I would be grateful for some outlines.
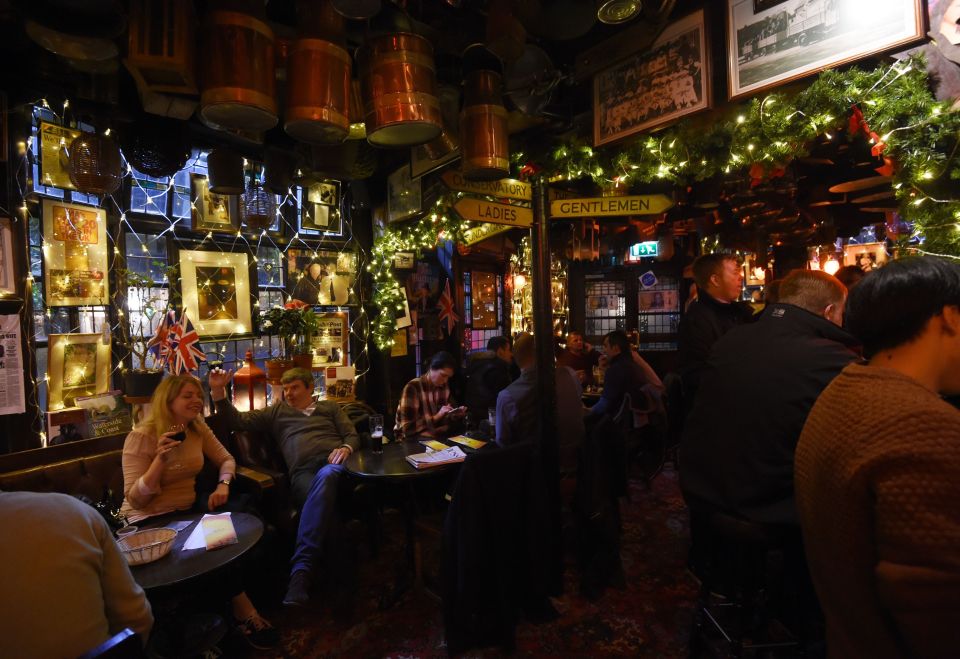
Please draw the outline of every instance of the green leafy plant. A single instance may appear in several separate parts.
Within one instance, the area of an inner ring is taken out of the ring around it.
[[[298,300],[293,300],[282,306],[276,306],[260,314],[259,321],[261,334],[278,336],[283,340],[285,356],[296,354],[303,354],[309,352],[310,339],[317,328],[316,314],[311,306]]]

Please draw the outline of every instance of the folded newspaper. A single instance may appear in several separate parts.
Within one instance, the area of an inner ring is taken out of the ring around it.
[[[466,455],[459,447],[450,447],[443,450],[431,451],[406,456],[406,460],[417,469],[426,468],[446,464],[465,461]]]

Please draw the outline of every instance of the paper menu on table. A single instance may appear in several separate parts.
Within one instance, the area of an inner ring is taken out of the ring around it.
[[[204,548],[210,550],[239,542],[230,516],[230,512],[214,515],[204,515],[184,544],[181,550],[188,550]]]
[[[479,449],[485,446],[488,442],[461,435],[460,435],[447,438],[448,441],[466,446],[473,449]]]
[[[458,447],[454,446],[447,449],[416,454],[406,456],[406,460],[417,469],[451,463],[464,461],[467,455]]]

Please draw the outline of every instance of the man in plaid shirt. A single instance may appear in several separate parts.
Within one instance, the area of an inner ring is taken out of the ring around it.
[[[442,437],[448,433],[450,423],[462,417],[466,411],[465,407],[454,408],[451,404],[448,382],[453,375],[457,364],[449,353],[442,351],[431,358],[427,373],[408,382],[403,389],[397,411],[394,432],[398,440],[415,440],[421,437],[431,438]]]

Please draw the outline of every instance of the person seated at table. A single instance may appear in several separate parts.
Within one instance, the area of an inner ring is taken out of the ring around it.
[[[540,432],[540,414],[538,410],[536,355],[535,337],[522,332],[515,340],[514,354],[521,371],[520,377],[501,391],[497,398],[496,415],[496,441],[501,447],[536,438]],[[555,370],[556,424],[561,455],[561,465],[568,466],[573,464],[575,449],[583,442],[584,428],[581,399],[582,391],[575,373],[568,367],[560,366]]]
[[[571,368],[575,373],[581,385],[585,386],[594,384],[593,367],[598,365],[601,356],[599,352],[593,350],[591,346],[585,343],[583,334],[575,330],[568,332],[566,346],[557,357],[557,365]]]
[[[145,645],[154,622],[150,606],[141,587],[134,580],[105,520],[94,508],[68,495],[56,493],[0,492],[0,526],[4,538],[0,545],[0,571],[3,587],[0,591],[0,652],[6,657],[28,657],[41,659],[78,656],[96,647],[127,627],[137,633]]]
[[[226,504],[236,469],[235,460],[217,439],[202,418],[204,395],[200,381],[189,374],[165,377],[151,398],[149,415],[126,436],[122,452],[124,479],[124,499],[120,512],[131,523],[171,513],[205,507],[214,510]],[[261,616],[236,579],[231,578],[228,586],[231,596],[232,613],[236,629],[251,646],[260,649],[276,647],[280,639],[278,631]],[[196,502],[196,478],[204,464],[205,457],[218,466],[219,482],[214,492],[204,501]]]
[[[615,330],[605,336],[603,342],[606,364],[603,392],[599,401],[587,410],[587,420],[594,420],[605,414],[616,415],[622,405],[625,394],[630,394],[633,407],[638,408],[646,407],[652,396],[659,400],[659,394],[663,389],[662,382],[650,366],[631,347],[626,333],[621,330]]]
[[[490,408],[495,407],[498,395],[512,380],[510,369],[513,362],[513,353],[510,338],[503,336],[494,336],[487,341],[487,349],[469,356],[465,375],[466,381],[464,400],[471,418],[476,423],[486,419]]]
[[[346,483],[343,461],[354,451],[359,449],[359,439],[353,424],[337,403],[332,401],[313,401],[314,379],[310,369],[292,368],[282,374],[283,399],[266,408],[243,413],[239,412],[226,397],[226,385],[233,376],[232,371],[212,371],[208,379],[217,415],[222,417],[229,429],[268,433],[282,453],[290,475],[291,497],[301,511],[288,588],[283,603],[289,606],[301,606],[309,602],[309,590],[326,545],[339,537],[337,508],[341,489]]]
[[[427,373],[408,382],[403,389],[397,411],[394,431],[397,440],[414,441],[420,438],[441,438],[449,435],[453,424],[461,420],[466,412],[466,407],[453,407],[448,382],[455,372],[456,362],[449,353],[442,351],[435,354],[430,361]]]

